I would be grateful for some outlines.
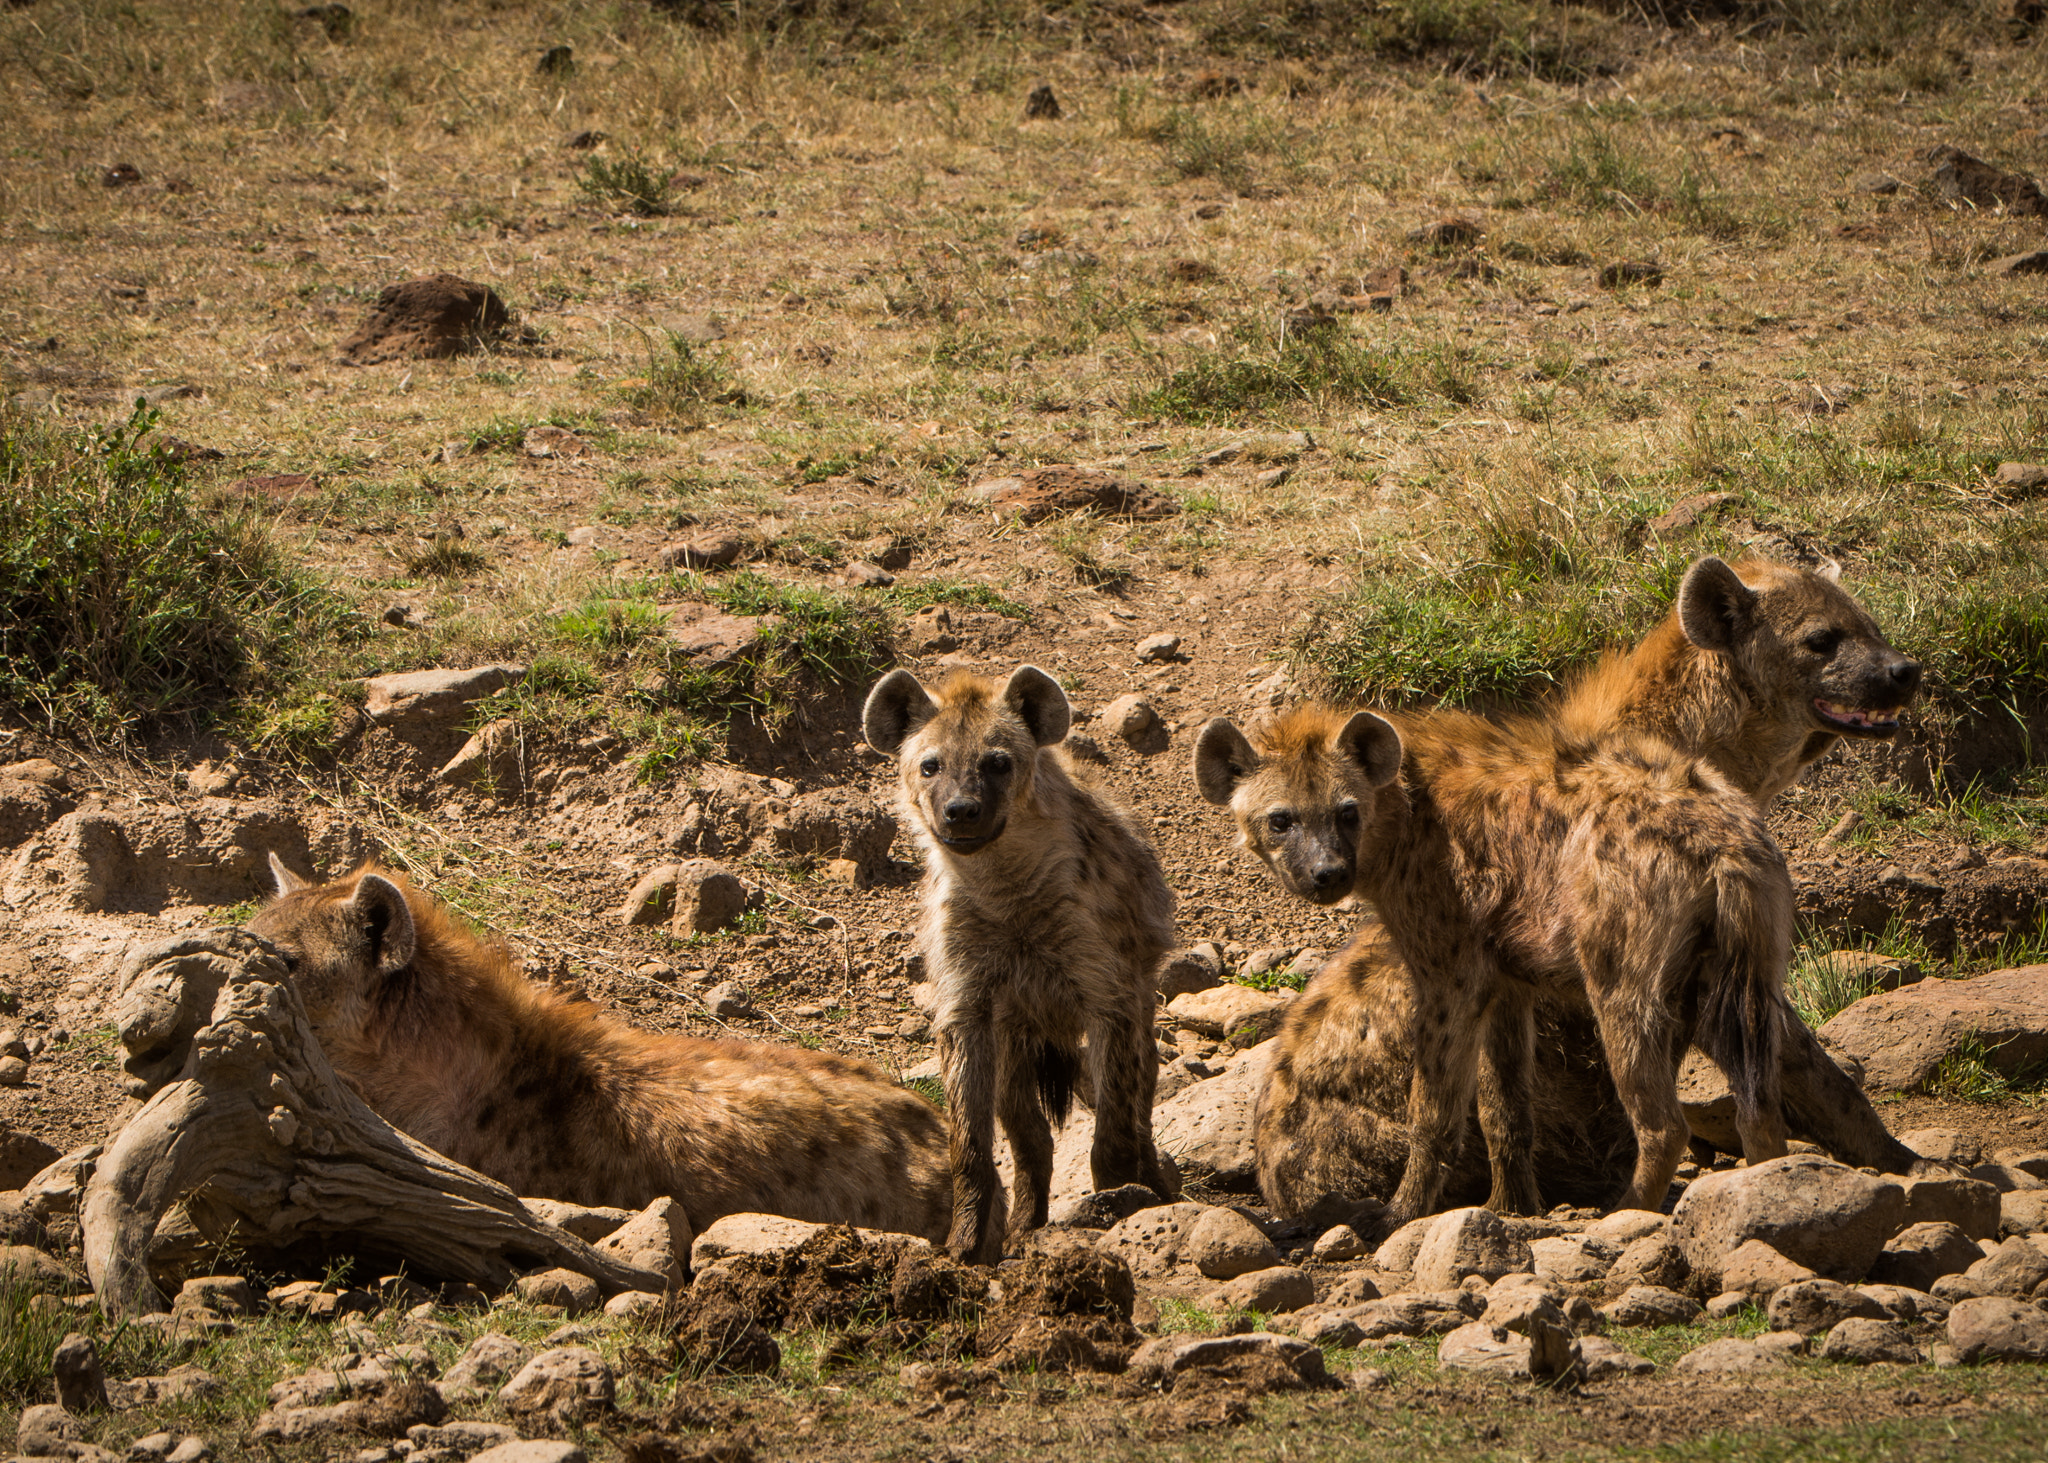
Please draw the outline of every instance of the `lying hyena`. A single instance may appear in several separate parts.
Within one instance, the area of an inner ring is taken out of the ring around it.
[[[994,1123],[999,1117],[1014,1154],[1017,1190],[1009,1230],[1019,1234],[1046,1223],[1053,1161],[1052,1123],[1063,1123],[1083,1059],[1094,1096],[1093,1180],[1098,1189],[1139,1182],[1170,1199],[1178,1190],[1155,1150],[1150,1123],[1158,1066],[1152,1031],[1157,967],[1173,943],[1172,898],[1152,850],[1133,822],[1058,747],[1069,729],[1071,710],[1059,685],[1037,667],[1023,666],[1003,686],[958,672],[930,693],[908,671],[896,670],[874,687],[864,709],[864,737],[876,751],[900,758],[900,805],[928,860],[920,943],[936,992],[935,1031],[951,1121],[953,1224],[947,1248],[968,1262],[994,1263],[1005,1245],[1004,1198],[995,1166]]]
[[[1887,644],[1868,614],[1837,586],[1836,575],[1753,561],[1734,569],[1708,558],[1687,574],[1674,613],[1632,653],[1612,656],[1571,690],[1554,714],[1575,736],[1593,738],[1622,727],[1654,732],[1711,762],[1761,805],[1844,735],[1889,736],[1918,685],[1919,668]],[[1305,1214],[1327,1198],[1344,1206],[1396,1190],[1407,1164],[1412,987],[1383,930],[1370,924],[1320,972],[1288,1014],[1254,1122],[1262,1189],[1279,1212]],[[1535,1164],[1550,1202],[1604,1203],[1621,1187],[1636,1158],[1635,1139],[1600,1053],[1598,1029],[1584,1000],[1539,1000],[1534,1101]],[[1787,1114],[1795,1130],[1852,1161],[1902,1171],[1915,1157],[1889,1136],[1866,1101],[1793,1017],[1786,1025],[1782,1070]],[[1444,1198],[1460,1204],[1488,1198],[1488,1169],[1468,1115],[1465,1138],[1445,1180]]]
[[[480,938],[404,878],[369,866],[324,885],[302,881],[271,856],[280,894],[248,926],[280,948],[328,1057],[377,1113],[421,1141],[525,1195],[636,1209],[665,1194],[678,1200],[698,1231],[728,1213],[757,1212],[944,1238],[950,1210],[942,1120],[933,1107],[866,1063],[835,1055],[752,1042],[703,1040],[641,1032],[609,1019],[599,1008],[525,981],[504,944]]]

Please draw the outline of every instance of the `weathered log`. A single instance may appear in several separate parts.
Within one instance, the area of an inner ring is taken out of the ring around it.
[[[622,1263],[534,1216],[510,1190],[422,1145],[373,1113],[330,1065],[276,948],[243,930],[220,929],[160,943],[131,954],[120,971],[117,1021],[130,1095],[147,1101],[100,1158],[85,1190],[81,1221],[88,1271],[102,1306],[115,1315],[167,1309],[146,1264],[149,1242],[165,1212],[181,1198],[220,1229],[232,1225],[245,1242],[282,1248],[309,1239],[339,1239],[406,1257],[419,1271],[497,1289],[509,1283],[518,1262],[567,1268],[591,1277],[606,1292],[665,1289],[664,1278]]]

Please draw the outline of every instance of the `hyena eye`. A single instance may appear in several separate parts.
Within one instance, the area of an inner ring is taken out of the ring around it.
[[[1805,648],[1818,655],[1829,655],[1836,649],[1842,637],[1839,630],[1830,628],[1815,631],[1807,635],[1804,640]]]
[[[935,776],[940,769],[940,760],[935,757],[927,757],[920,765],[921,775],[927,778]]]
[[[993,774],[1005,773],[1011,769],[1012,759],[1008,753],[999,751],[991,754],[984,759],[983,767],[986,772]]]
[[[1359,819],[1359,812],[1358,805],[1354,802],[1347,802],[1337,807],[1336,816],[1339,823],[1348,827],[1356,824]]]
[[[1294,826],[1295,818],[1291,812],[1285,811],[1275,811],[1267,815],[1267,823],[1270,831],[1276,834],[1284,834]]]

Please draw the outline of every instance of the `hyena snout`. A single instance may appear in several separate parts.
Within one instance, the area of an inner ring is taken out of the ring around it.
[[[988,845],[1001,833],[1005,822],[1006,799],[991,795],[988,789],[963,781],[934,789],[927,802],[927,817],[933,832],[951,852],[972,853]]]

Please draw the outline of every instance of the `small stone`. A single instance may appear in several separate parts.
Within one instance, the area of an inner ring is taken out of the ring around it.
[[[750,892],[744,882],[722,865],[707,859],[695,859],[676,866],[676,887],[674,913],[672,919],[673,932],[680,938],[723,930],[736,923],[745,912],[750,901]]]
[[[643,1211],[595,1245],[599,1252],[616,1258],[638,1269],[662,1276],[671,1287],[681,1288],[687,1281],[687,1263],[693,1238],[693,1230],[682,1205],[673,1198],[665,1195],[651,1202]]]
[[[640,876],[618,911],[618,919],[626,927],[666,924],[673,920],[675,896],[681,869],[677,864],[662,864],[650,869]]]
[[[1781,1287],[1772,1295],[1766,1312],[1775,1330],[1795,1331],[1808,1336],[1824,1334],[1845,1318],[1884,1320],[1889,1318],[1883,1307],[1872,1298],[1839,1282],[1818,1278]]]
[[[1759,1371],[1784,1365],[1787,1358],[1780,1352],[1760,1346],[1753,1340],[1729,1337],[1710,1342],[1680,1357],[1673,1367],[1674,1372],[1702,1374],[1737,1373]]]
[[[1840,1322],[1828,1332],[1820,1350],[1821,1359],[1860,1365],[1877,1363],[1916,1364],[1923,1359],[1921,1351],[1905,1328],[1893,1321],[1851,1317]]]
[[[663,1303],[663,1296],[646,1291],[625,1291],[608,1299],[603,1306],[604,1315],[629,1321],[637,1321],[651,1317],[659,1312]]]
[[[1262,1231],[1233,1209],[1219,1207],[1206,1210],[1195,1223],[1188,1237],[1185,1254],[1203,1275],[1213,1279],[1230,1279],[1248,1272],[1262,1270],[1280,1263],[1278,1251]]]
[[[2048,1361],[2048,1311],[2007,1297],[1982,1297],[1962,1300],[1953,1307],[1947,1321],[1948,1342],[1957,1360],[1964,1364],[1989,1361]]]
[[[870,562],[855,560],[848,563],[844,571],[844,578],[851,586],[866,588],[887,588],[896,582],[895,575]]]
[[[1888,1241],[1868,1275],[1874,1283],[1901,1286],[1929,1292],[1936,1281],[1947,1275],[1962,1273],[1985,1256],[1983,1248],[1950,1222],[1912,1224]]]
[[[1852,178],[1849,185],[1853,191],[1879,196],[1888,196],[1898,193],[1904,185],[1902,180],[1887,172],[1873,171],[1859,174]]]
[[[1166,663],[1178,659],[1182,641],[1179,636],[1164,632],[1146,637],[1138,643],[1137,656],[1140,663]]]
[[[588,1455],[582,1447],[567,1440],[523,1440],[501,1444],[470,1456],[469,1463],[588,1463]],[[716,1451],[698,1456],[715,1456]]]
[[[72,1333],[65,1336],[55,1351],[53,1363],[54,1383],[58,1404],[73,1414],[105,1410],[109,1403],[104,1371],[94,1342],[82,1333]]]
[[[575,432],[558,427],[542,425],[528,429],[522,441],[522,449],[526,456],[538,459],[582,457],[589,449],[588,443]],[[569,531],[568,538],[572,545],[578,544],[578,533],[586,535],[580,542],[586,544],[595,543],[597,532],[594,527],[580,527]]]
[[[1128,693],[1107,704],[1097,716],[1100,722],[1128,742],[1142,739],[1159,725],[1159,719],[1150,701],[1138,693]]]
[[[512,1412],[544,1411],[567,1417],[584,1416],[610,1406],[616,1389],[612,1370],[597,1353],[583,1346],[568,1346],[542,1352],[530,1361],[498,1392],[498,1401]]]
[[[1481,1208],[1465,1208],[1438,1215],[1414,1257],[1413,1271],[1417,1288],[1427,1291],[1449,1289],[1475,1274],[1489,1281],[1514,1272],[1532,1270],[1533,1257],[1527,1244],[1510,1234],[1499,1215]]]
[[[1162,1002],[1169,1002],[1177,997],[1214,989],[1221,984],[1221,961],[1213,952],[1214,946],[1199,946],[1174,953],[1161,966],[1158,981],[1158,996]]]
[[[728,566],[740,558],[745,548],[744,540],[731,533],[707,533],[684,542],[669,545],[661,550],[657,557],[657,565],[662,571],[695,570]]]
[[[444,1385],[451,1387],[495,1388],[501,1386],[532,1358],[529,1348],[500,1333],[487,1332],[478,1336],[447,1371],[443,1379]]]
[[[1986,266],[1987,273],[1995,276],[2010,277],[2014,276],[2048,274],[2048,250],[2035,250],[2003,257],[1993,261]]]
[[[1312,1249],[1313,1258],[1320,1263],[1336,1263],[1362,1258],[1367,1252],[1366,1242],[1348,1225],[1340,1224],[1326,1231],[1316,1240]]]
[[[1536,1275],[1545,1279],[1562,1282],[1580,1282],[1604,1279],[1622,1252],[1621,1247],[1609,1241],[1580,1234],[1559,1236],[1532,1241],[1530,1245]]]
[[[2048,464],[2027,462],[2006,462],[2000,464],[1993,475],[1993,484],[2004,494],[2031,495],[2048,490]]]
[[[1208,1307],[1213,1311],[1253,1311],[1263,1314],[1277,1314],[1295,1311],[1314,1303],[1314,1282],[1307,1272],[1295,1267],[1276,1265],[1237,1276],[1211,1294]]]
[[[740,985],[729,981],[720,983],[707,990],[700,999],[707,1013],[721,1020],[736,1020],[751,1016],[756,1011],[752,999]]]
[[[1062,108],[1050,84],[1046,82],[1040,82],[1034,86],[1027,96],[1023,113],[1027,119],[1043,121],[1058,120],[1062,115]]]
[[[1700,1305],[1688,1297],[1662,1287],[1639,1285],[1631,1287],[1616,1300],[1600,1307],[1600,1313],[1610,1324],[1620,1326],[1660,1326],[1689,1324],[1700,1316]]]
[[[9,1056],[0,1059],[0,1087],[20,1087],[26,1083],[29,1073],[29,1063],[21,1057]]]
[[[1608,265],[1599,272],[1599,283],[1604,288],[1615,289],[1627,286],[1654,287],[1661,284],[1666,276],[1662,266],[1648,261],[1628,260]]]
[[[558,1268],[523,1277],[515,1283],[514,1290],[531,1305],[560,1306],[572,1318],[598,1309],[602,1298],[598,1286],[588,1277],[569,1270]]]

